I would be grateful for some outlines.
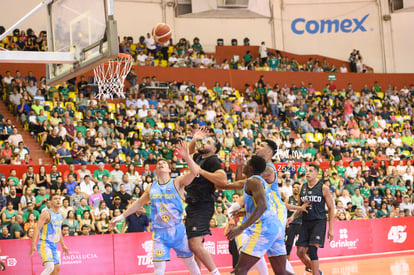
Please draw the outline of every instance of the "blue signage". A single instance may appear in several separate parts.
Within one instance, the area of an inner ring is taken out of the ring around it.
[[[304,34],[305,32],[309,34],[326,33],[336,33],[340,32],[347,33],[353,33],[358,31],[365,32],[367,31],[364,24],[369,15],[368,13],[360,19],[356,18],[339,20],[341,19],[323,19],[319,21],[313,20],[308,20],[308,21],[304,18],[297,18],[292,21],[291,28],[294,33],[300,35]]]

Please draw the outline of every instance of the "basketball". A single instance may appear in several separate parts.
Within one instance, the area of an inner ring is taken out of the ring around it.
[[[161,43],[166,43],[171,38],[172,32],[171,28],[166,24],[162,23],[158,23],[153,29],[152,31],[152,35],[155,41]]]

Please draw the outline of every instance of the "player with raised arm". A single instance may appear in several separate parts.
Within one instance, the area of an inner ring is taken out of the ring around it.
[[[285,230],[287,219],[287,209],[291,210],[306,211],[306,207],[308,204],[301,206],[297,206],[284,203],[280,195],[277,177],[277,171],[272,161],[272,157],[276,154],[278,148],[275,142],[269,139],[264,139],[257,148],[257,155],[260,156],[266,160],[266,167],[265,171],[261,175],[266,181],[271,189],[268,189],[271,193],[276,204],[276,211],[277,217],[282,223],[284,225],[283,230]],[[244,162],[244,156],[239,155],[236,160],[236,182],[229,184],[222,189],[236,189],[240,190],[243,188],[245,180],[242,180],[242,174]],[[293,268],[286,258],[287,255],[285,246],[282,246],[274,257],[281,259],[279,260],[286,263],[286,269],[289,274],[294,274]],[[256,267],[261,275],[267,275],[267,265],[263,257],[257,264]],[[230,213],[238,211],[243,205],[243,197],[240,197],[238,202],[233,204],[228,210],[229,215]]]
[[[174,249],[178,257],[180,257],[189,270],[191,275],[199,275],[200,271],[198,266],[194,259],[193,254],[189,247],[184,225],[182,223],[183,206],[182,201],[184,197],[184,187],[191,183],[191,182],[199,172],[199,168],[192,160],[189,154],[187,142],[181,141],[177,147],[181,156],[188,164],[190,171],[174,179],[171,178],[171,170],[168,162],[163,159],[157,161],[156,168],[158,180],[147,186],[143,195],[135,202],[121,215],[112,220],[110,224],[115,224],[119,221],[127,217],[143,207],[146,203],[151,202],[151,231],[153,231],[153,252],[154,274],[161,275],[165,273],[166,261],[170,260],[170,249]]]
[[[189,151],[195,163],[199,165],[199,176],[194,179],[185,189],[187,193],[186,198],[187,205],[186,210],[186,230],[189,241],[190,248],[194,253],[199,264],[204,264],[211,274],[216,275],[220,274],[211,256],[202,244],[205,235],[210,234],[210,220],[214,214],[215,206],[215,197],[214,195],[216,187],[221,188],[227,185],[227,177],[220,160],[216,154],[220,151],[221,143],[213,136],[209,136],[210,132],[206,128],[202,127],[196,130],[189,145]],[[196,153],[196,146],[198,142],[198,147]]]
[[[333,228],[334,214],[334,204],[333,199],[328,187],[318,178],[319,172],[319,167],[314,164],[310,164],[306,171],[306,176],[307,182],[302,185],[300,192],[300,196],[299,205],[309,201],[310,205],[307,212],[302,213],[302,225],[299,232],[299,238],[295,245],[298,247],[297,254],[300,259],[306,266],[306,271],[310,272],[314,275],[322,275],[323,273],[319,269],[319,264],[317,252],[318,248],[323,248],[325,240],[327,217],[326,215],[325,204],[328,208],[328,218],[329,222],[328,237],[330,241],[334,238]],[[288,224],[297,218],[301,213],[297,211],[288,219]]]
[[[50,207],[45,209],[40,216],[36,227],[34,231],[30,253],[30,256],[33,256],[34,251],[38,250],[45,268],[40,275],[47,275],[52,274],[56,275],[59,274],[60,268],[60,262],[57,251],[57,243],[60,241],[63,252],[69,257],[69,251],[64,242],[61,230],[63,219],[59,209],[61,200],[59,195],[53,194],[50,198]],[[36,242],[38,238],[40,238],[38,242],[36,247]]]
[[[275,257],[284,245],[284,232],[282,222],[276,217],[277,213],[274,199],[270,191],[267,182],[259,175],[266,170],[266,162],[261,156],[252,156],[244,167],[243,172],[248,177],[243,188],[244,202],[246,213],[246,218],[241,225],[230,230],[227,234],[228,239],[233,239],[242,233],[244,236],[239,261],[236,267],[236,274],[247,274],[249,270],[253,267],[258,260],[267,254],[273,270],[278,275],[283,275],[287,274],[283,258]]]

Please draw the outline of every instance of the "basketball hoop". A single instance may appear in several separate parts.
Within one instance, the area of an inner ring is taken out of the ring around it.
[[[95,82],[98,86],[98,94],[95,96],[100,99],[106,99],[116,97],[125,98],[124,89],[124,82],[126,77],[131,69],[133,65],[134,60],[132,56],[125,54],[119,53],[117,59],[108,61],[101,64],[94,68]]]

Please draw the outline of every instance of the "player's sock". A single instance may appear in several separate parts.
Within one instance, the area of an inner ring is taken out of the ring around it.
[[[49,275],[53,272],[54,268],[54,263],[52,262],[45,262],[44,265],[45,269],[42,271],[41,275]]]
[[[162,261],[158,262],[153,262],[154,266],[154,275],[164,275],[166,266],[166,262],[165,261]]]
[[[194,256],[193,256],[186,258],[182,258],[182,259],[184,263],[188,269],[190,273],[190,275],[200,275],[201,273],[199,268],[194,258]]]
[[[220,273],[217,267],[216,269],[215,269],[212,271],[211,272],[212,275],[220,275]]]
[[[263,256],[259,261],[255,262],[257,263],[248,271],[250,272],[254,270],[256,268],[259,274],[262,275],[268,275],[268,271],[267,264]]]
[[[294,274],[294,272],[293,268],[291,264],[287,259],[286,261],[286,271],[290,273]]]

